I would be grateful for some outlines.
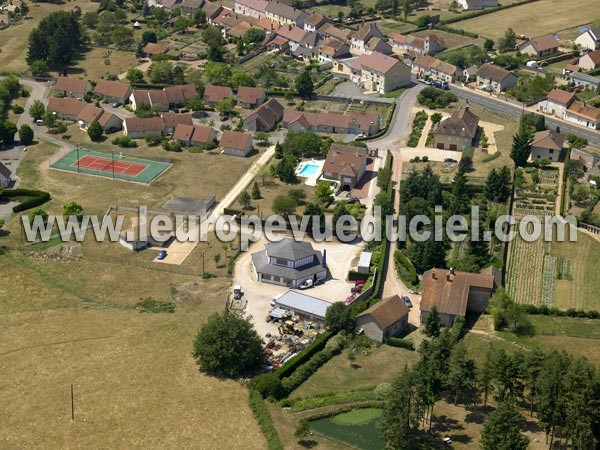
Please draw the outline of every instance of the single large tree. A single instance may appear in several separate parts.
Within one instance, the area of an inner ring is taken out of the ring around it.
[[[39,100],[34,100],[34,101],[29,108],[29,113],[33,119],[38,120],[42,119],[45,115],[46,113],[46,109],[43,103]]]
[[[467,400],[471,400],[475,398],[476,388],[476,369],[474,360],[469,357],[465,344],[461,341],[452,348],[448,363],[448,372],[447,387],[454,395],[454,405],[458,404],[459,396],[466,396],[466,394],[470,394]]]
[[[312,97],[314,90],[314,86],[309,70],[305,70],[298,75],[295,81],[295,86],[298,93],[302,98],[308,98]]]
[[[26,124],[23,124],[19,129],[19,139],[22,145],[29,145],[33,142],[34,136],[34,132],[30,126]]]
[[[441,327],[439,315],[438,311],[436,306],[434,305],[431,309],[427,315],[424,325],[424,331],[428,336],[435,337],[439,336]]]
[[[334,302],[327,310],[325,320],[326,325],[335,331],[342,331],[351,332],[354,330],[355,322],[355,315],[351,308],[342,302]]]
[[[46,61],[51,68],[55,69],[62,70],[71,65],[78,53],[81,51],[83,43],[83,37],[78,19],[76,15],[70,12],[64,11],[55,11],[44,17],[36,28],[34,28],[29,37],[29,44],[27,58],[27,63],[31,65],[35,61]]]
[[[513,137],[513,142],[510,155],[514,162],[517,167],[524,167],[527,163],[527,161],[531,153],[532,145],[532,139],[533,137],[529,129],[522,127],[518,133]]]
[[[388,401],[384,410],[382,427],[386,444],[386,449],[395,450],[410,450],[414,448],[415,437],[418,432],[419,421],[420,419],[417,412],[419,406],[416,401],[415,396],[416,396],[415,389],[416,375],[413,369],[405,367],[399,376],[392,383],[390,392],[387,398]]]
[[[483,450],[524,450],[528,447],[529,439],[520,432],[520,413],[518,408],[511,402],[502,402],[495,411],[490,414],[486,420],[481,435],[481,446]]]
[[[98,121],[93,121],[88,128],[87,132],[89,136],[92,141],[98,141],[101,137],[103,133],[103,129],[101,125],[100,125]]]
[[[231,312],[226,311],[222,313],[210,316],[207,321],[200,329],[195,339],[193,347],[193,355],[197,362],[201,371],[217,376],[236,377],[259,368],[263,361],[261,340],[249,320],[242,318]]]

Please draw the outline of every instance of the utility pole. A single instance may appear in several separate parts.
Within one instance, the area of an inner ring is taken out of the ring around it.
[[[205,254],[206,253],[202,252],[202,275],[204,279],[205,271]]]
[[[75,417],[74,400],[74,391],[73,384],[70,385],[71,397],[71,418],[73,422]]]

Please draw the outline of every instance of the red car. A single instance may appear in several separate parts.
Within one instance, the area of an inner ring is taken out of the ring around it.
[[[351,295],[346,298],[345,303],[346,305],[350,305],[355,299],[354,295]]]

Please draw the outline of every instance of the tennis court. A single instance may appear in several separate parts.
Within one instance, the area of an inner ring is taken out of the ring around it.
[[[111,154],[88,150],[86,149],[76,148],[54,162],[50,164],[51,168],[79,173],[148,184],[170,167],[170,163],[162,162],[130,157],[119,154]]]

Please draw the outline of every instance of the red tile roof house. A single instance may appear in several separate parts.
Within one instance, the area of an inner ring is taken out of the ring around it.
[[[534,161],[538,159],[546,158],[552,161],[559,161],[565,140],[565,136],[552,130],[546,130],[535,133],[532,143],[531,152],[529,159]]]
[[[559,89],[554,89],[548,93],[546,99],[542,101],[538,104],[538,108],[541,112],[559,117],[564,120],[566,115],[567,110],[577,98],[575,94]]]
[[[278,122],[283,119],[284,110],[283,106],[276,100],[272,98],[247,115],[244,119],[244,128],[250,131],[263,131],[267,132],[273,130]]]
[[[432,308],[436,306],[440,319],[440,323],[444,326],[452,326],[455,317],[460,316],[464,317],[467,311],[481,312],[486,309],[495,286],[495,276],[433,268],[423,273],[423,292],[420,305],[421,313],[420,319],[423,324]]]
[[[326,157],[322,170],[323,178],[339,182],[340,190],[348,191],[355,187],[355,186],[364,174],[366,169],[367,151],[365,148],[348,145],[332,144]]]
[[[77,118],[83,109],[86,107],[87,103],[79,99],[65,97],[67,98],[50,98],[47,106],[47,110],[55,114],[55,116],[61,119],[76,121],[78,120]]]
[[[139,108],[141,104],[146,104],[153,108],[157,108],[159,112],[162,111],[168,111],[169,107],[169,102],[165,91],[161,90],[134,90],[129,97],[129,101],[132,109],[135,111]]]
[[[435,54],[440,52],[446,48],[445,41],[440,37],[435,34],[429,34],[423,37],[420,37],[412,35],[404,35],[395,33],[391,35],[390,40],[392,47],[402,53],[413,51],[418,53],[432,56]]]
[[[378,52],[374,52],[370,54],[364,54],[351,63],[351,81],[358,85],[364,89],[382,94],[410,84],[411,78],[411,70],[407,65],[396,58]]]
[[[186,101],[199,97],[196,88],[193,84],[187,84],[183,85],[172,86],[164,88],[164,91],[166,94],[169,106],[181,106],[185,105]]]
[[[108,102],[119,102],[123,104],[128,100],[133,90],[132,86],[126,83],[117,81],[99,80],[94,89],[94,94],[101,97]]]
[[[90,82],[86,79],[80,79],[68,77],[58,77],[56,83],[54,87],[54,91],[55,95],[66,97],[71,97],[78,98],[82,99],[87,93],[92,91],[92,87]]]
[[[518,50],[525,54],[532,56],[539,57],[555,53],[558,51],[559,43],[552,34],[536,37],[518,46]]]
[[[478,132],[478,128],[479,118],[467,107],[461,110],[454,111],[451,116],[443,120],[433,129],[434,143],[436,148],[459,151],[474,147],[474,142]]]
[[[238,104],[243,108],[251,109],[256,108],[266,101],[266,96],[265,90],[261,87],[252,87],[240,86],[237,92],[237,96]]]
[[[47,110],[54,113],[59,118],[76,122],[86,130],[93,121],[98,121],[105,132],[113,132],[122,128],[122,119],[115,115],[109,112],[97,107],[93,104],[84,102],[80,99],[68,98],[50,98],[48,104]]]
[[[235,13],[256,18],[261,19],[265,17],[265,12],[268,5],[268,1],[264,0],[236,0],[234,8]]]
[[[575,123],[585,127],[600,130],[600,109],[575,100],[567,110],[565,118],[567,121]]]
[[[356,316],[356,330],[362,329],[365,335],[371,339],[383,342],[386,338],[399,335],[405,329],[408,324],[408,319],[409,309],[403,299],[397,295],[383,299]]]
[[[226,130],[221,137],[219,144],[219,146],[223,148],[223,153],[224,153],[236,156],[247,156],[252,150],[252,136],[248,133]]]
[[[219,102],[227,98],[233,98],[233,92],[230,87],[219,86],[213,85],[205,85],[204,99],[207,105],[211,107],[216,107]]]
[[[181,124],[177,126],[173,135],[173,139],[184,145],[198,147],[204,149],[210,149],[216,147],[217,133],[213,128],[208,126],[194,125]]]
[[[189,125],[193,125],[192,114],[180,114],[171,112],[167,112],[162,114],[162,118],[164,123],[164,130],[166,134],[172,134],[174,130],[177,126],[182,124]]]
[[[589,71],[597,69],[600,65],[600,50],[596,50],[591,52],[590,52],[583,56],[579,58],[578,66],[583,70],[589,70]]]
[[[161,136],[164,132],[164,122],[161,117],[139,118],[133,117],[135,118],[126,118],[124,124],[124,134],[133,139],[145,138],[147,136]]]
[[[166,54],[169,50],[168,46],[161,44],[154,43],[148,42],[150,43],[147,43],[143,50],[143,52],[147,57],[151,57],[155,55],[164,54]]]
[[[413,70],[417,72],[419,78],[428,78],[449,83],[453,83],[457,81],[463,72],[457,67],[451,64],[427,55],[417,55],[412,65]]]
[[[282,123],[284,128],[294,131],[303,131],[310,130],[325,133],[335,133],[358,134],[372,135],[378,132],[380,128],[380,118],[375,114],[360,112],[352,112],[347,114],[319,113],[302,112],[293,110],[285,110]]]
[[[486,63],[481,66],[476,75],[476,84],[478,88],[482,88],[487,87],[497,94],[508,89],[515,88],[517,87],[517,76],[508,70],[492,64]]]

